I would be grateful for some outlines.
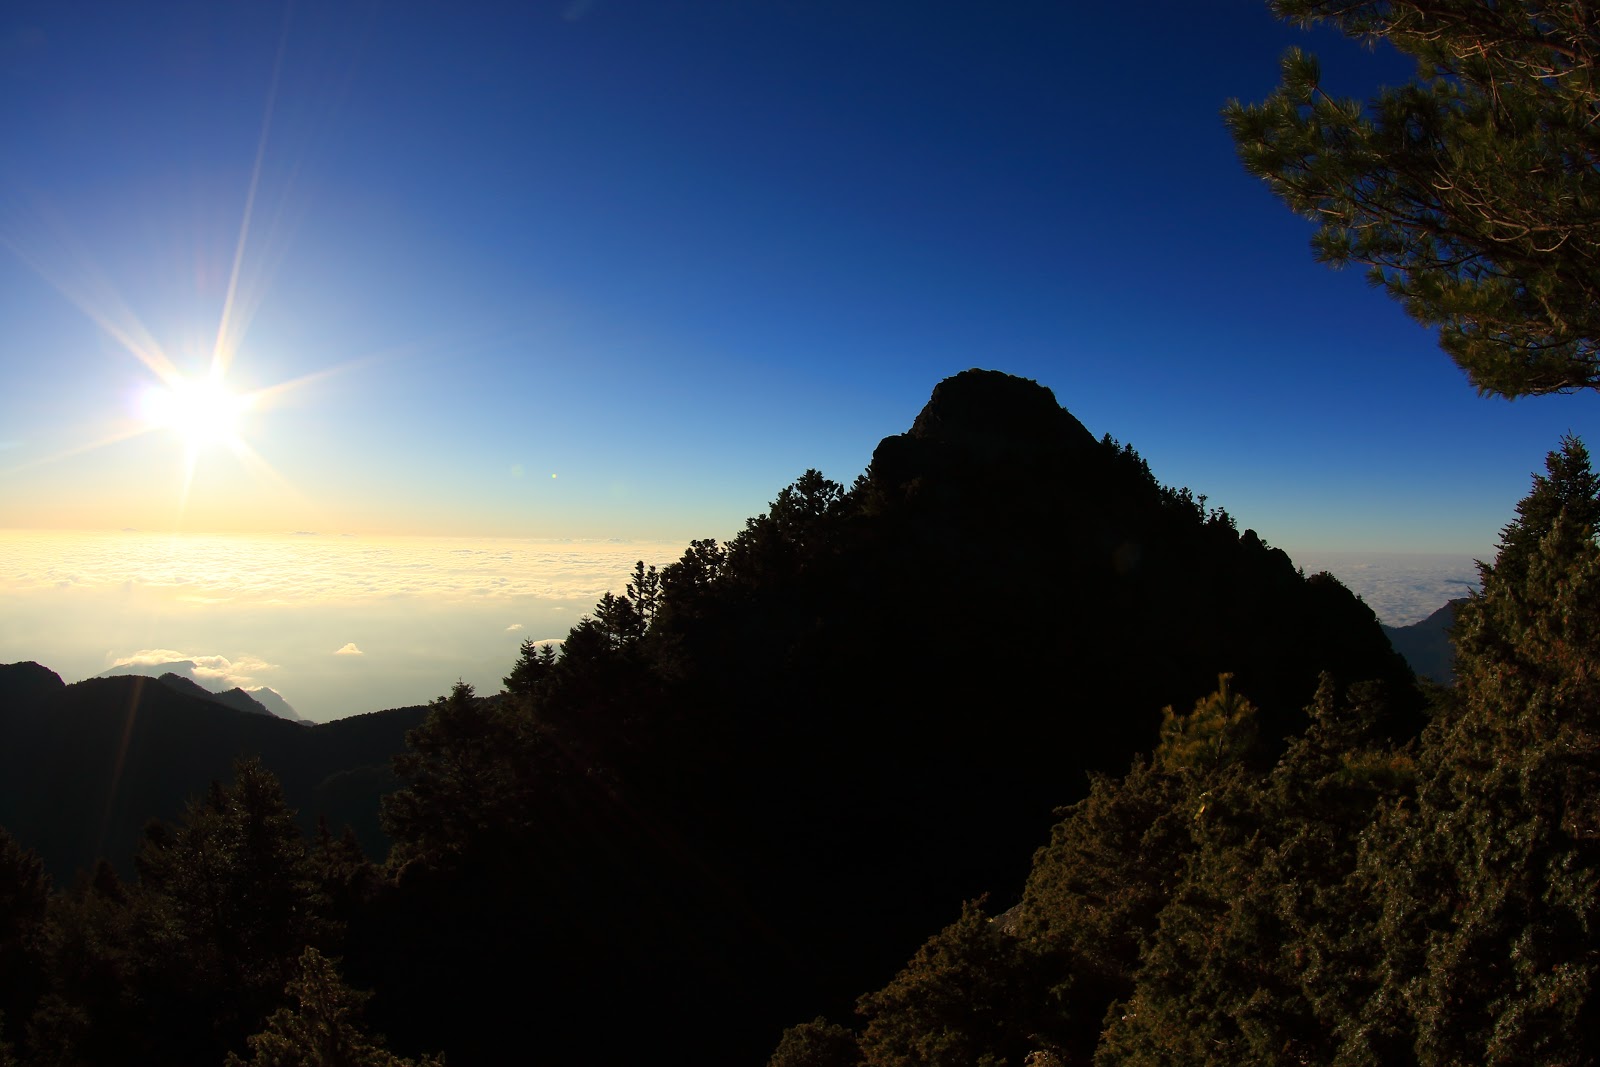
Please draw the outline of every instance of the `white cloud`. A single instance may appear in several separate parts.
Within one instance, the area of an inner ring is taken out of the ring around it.
[[[336,650],[333,655],[346,655],[357,656],[365,654],[352,642]]]
[[[147,665],[120,670],[158,675],[171,670],[210,688],[266,684],[288,697],[303,716],[319,721],[363,711],[416,704],[445,692],[458,676],[491,693],[513,662],[516,645],[525,637],[562,635],[608,591],[621,593],[637,559],[660,568],[681,556],[683,543],[501,538],[381,538],[325,533],[321,537],[177,535],[136,532],[73,533],[0,529],[0,663],[35,659],[68,678],[90,678],[138,650]],[[359,634],[385,667],[377,676],[337,650]],[[511,641],[483,640],[502,631]],[[213,673],[195,676],[189,663]],[[509,619],[523,626],[506,632]]]
[[[173,536],[133,533],[67,535],[26,531],[0,531],[0,589],[10,593],[47,589],[122,589],[133,595],[154,596],[193,605],[226,603],[239,609],[404,598],[466,604],[504,601],[526,597],[591,606],[607,591],[621,591],[636,560],[660,567],[679,558],[684,546],[674,542],[582,541],[427,538],[374,539],[305,537]]]
[[[174,668],[201,683],[221,683],[222,688],[249,688],[263,685],[255,676],[263,672],[276,670],[277,666],[257,656],[246,654],[231,658],[220,655],[200,655],[165,648],[141,650],[125,656],[113,657],[108,669],[129,668]]]
[[[1307,552],[1293,556],[1294,562],[1309,574],[1322,570],[1330,571],[1348,588],[1363,599],[1383,623],[1393,626],[1407,625],[1423,619],[1452,599],[1465,596],[1479,586],[1475,562],[1470,556],[1454,554],[1351,552]]]
[[[172,649],[150,649],[133,653],[127,656],[113,658],[108,667],[139,666],[151,666],[192,659],[186,654]]]
[[[523,624],[519,623],[515,623],[506,627],[506,632],[516,632],[523,629]]]

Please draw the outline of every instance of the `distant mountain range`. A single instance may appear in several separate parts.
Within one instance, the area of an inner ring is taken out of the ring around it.
[[[192,695],[199,695],[247,713],[265,715],[302,723],[307,722],[281,695],[269,687],[259,687],[247,690],[237,686],[226,690],[218,688],[215,683],[209,684],[198,672],[198,664],[191,660],[173,660],[152,664],[127,664],[111,668],[95,676],[101,678],[132,676],[155,678]]]
[[[58,882],[69,881],[75,871],[89,869],[102,856],[126,870],[148,819],[172,820],[213,781],[230,781],[235,759],[255,756],[281,780],[287,800],[309,833],[324,816],[335,834],[350,825],[367,854],[381,859],[389,846],[377,822],[378,799],[398,786],[389,761],[404,748],[404,735],[423,720],[428,708],[417,706],[358,715],[319,725],[277,716],[260,701],[261,691],[213,693],[172,671],[156,678],[126,673],[69,684],[37,662],[0,665],[0,824],[39,853]]]
[[[1425,619],[1411,625],[1399,627],[1382,626],[1393,647],[1406,659],[1416,674],[1444,685],[1455,684],[1454,649],[1448,632],[1453,625],[1457,608],[1466,602],[1466,597],[1450,601]]]

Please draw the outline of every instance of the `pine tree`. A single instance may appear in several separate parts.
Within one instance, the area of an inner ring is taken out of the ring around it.
[[[118,1065],[157,1058],[146,1056],[150,1006],[142,1002],[135,947],[131,895],[109,864],[102,859],[91,876],[53,899],[47,931],[48,991],[27,1023],[27,1041],[34,1060],[41,1063]]]
[[[314,869],[276,778],[253,759],[237,763],[232,785],[213,784],[205,799],[191,803],[177,827],[152,826],[136,861],[140,881],[133,896],[134,981],[148,1012],[150,1055],[155,1060],[219,1059],[225,1049],[237,1046],[276,1002],[304,946],[330,937]],[[193,1026],[195,1018],[207,1019],[208,1027]]]
[[[1052,1041],[1074,1063],[1086,1063],[1098,1042],[1108,1005],[1132,994],[1142,948],[1181,877],[1191,845],[1191,792],[1186,781],[1140,758],[1122,779],[1094,775],[1088,797],[1063,811],[1047,845],[1037,851],[1015,917],[1017,934],[1044,960],[1051,987],[1052,1016],[1044,1025]]]
[[[14,1029],[26,1020],[43,988],[42,943],[50,897],[50,886],[41,861],[35,853],[22,847],[6,830],[0,828],[0,1017],[9,1018]]]
[[[1251,776],[1240,762],[1252,752],[1257,709],[1229,686],[1230,676],[1221,674],[1217,691],[1199,701],[1187,716],[1164,708],[1160,743],[1155,754],[1155,765],[1172,778],[1174,804],[1165,818],[1177,817],[1188,840],[1173,842],[1182,876],[1171,880],[1154,925],[1142,942],[1130,998],[1109,1008],[1106,1032],[1096,1053],[1096,1062],[1140,1064],[1203,1062],[1212,1047],[1238,1047],[1236,1022],[1192,1018],[1187,994],[1219,945],[1245,935],[1230,927],[1232,898],[1241,888],[1238,879],[1239,854],[1250,847],[1261,816]],[[1224,982],[1210,981],[1204,995],[1215,995]]]
[[[525,801],[523,772],[534,772],[519,756],[528,744],[522,718],[502,706],[476,697],[470,684],[458,683],[448,696],[432,702],[426,721],[406,735],[407,751],[395,758],[395,770],[407,783],[403,789],[384,798],[380,809],[384,828],[394,841],[389,862],[396,867],[419,861],[432,865],[447,865],[465,854],[480,858],[493,853],[495,840],[514,839],[519,828],[535,813]]]
[[[1272,0],[1276,14],[1305,24],[1325,22],[1353,37],[1385,41],[1418,60],[1414,82],[1384,91],[1369,104],[1332,98],[1321,89],[1317,60],[1293,49],[1284,60],[1282,86],[1262,105],[1230,104],[1224,113],[1244,164],[1294,210],[1319,225],[1312,245],[1318,258],[1333,265],[1358,262],[1421,323],[1439,327],[1439,341],[1480,391],[1509,397],[1600,387],[1600,129],[1593,119],[1600,100],[1600,37],[1591,5],[1552,0],[1489,4],[1481,0]]]
[[[1246,699],[1229,688],[1232,674],[1219,674],[1217,691],[1198,703],[1188,715],[1178,715],[1170,706],[1164,709],[1157,757],[1164,769],[1175,771],[1185,769],[1201,773],[1223,767],[1243,759],[1253,751],[1259,737],[1257,709]]]
[[[1018,1064],[1036,1047],[1035,1031],[1044,1006],[1045,988],[1040,979],[1037,958],[1017,939],[984,914],[979,903],[969,901],[958,920],[930,939],[886,988],[860,998],[857,1011],[867,1020],[858,1041],[868,1067],[1001,1067]]]
[[[1411,1039],[1420,1063],[1588,1063],[1600,1057],[1600,803],[1600,547],[1596,544],[1600,499],[1582,444],[1568,437],[1505,531],[1496,564],[1482,566],[1483,590],[1457,613],[1458,679],[1453,708],[1433,725],[1421,758],[1422,781],[1416,810],[1396,809],[1386,827],[1396,853],[1374,859],[1387,867],[1382,934],[1391,938],[1384,984],[1367,1013],[1371,1025]]]
[[[1354,1017],[1370,993],[1371,960],[1381,951],[1371,936],[1372,910],[1351,879],[1360,855],[1359,843],[1378,806],[1410,785],[1409,761],[1383,740],[1380,726],[1390,715],[1382,688],[1368,683],[1343,694],[1326,675],[1309,711],[1310,727],[1263,778],[1237,759],[1192,777],[1188,843],[1183,875],[1145,943],[1132,997],[1111,1010],[1097,1063],[1135,1065],[1336,1063]],[[1208,704],[1222,707],[1221,691]]]
[[[519,655],[510,673],[502,680],[507,691],[518,697],[528,697],[542,690],[549,682],[554,673],[556,664],[556,649],[552,644],[537,642],[530,638],[523,641],[519,649]]]
[[[845,1027],[819,1016],[810,1022],[787,1028],[783,1033],[776,1049],[770,1058],[767,1067],[859,1067],[863,1062],[856,1035]]]
[[[371,995],[353,990],[344,984],[335,961],[322,956],[315,948],[307,947],[299,959],[297,973],[288,982],[286,992],[296,1005],[278,1009],[269,1019],[266,1031],[247,1038],[252,1057],[247,1061],[230,1052],[226,1067],[428,1067],[442,1064],[442,1059],[426,1056],[419,1062],[394,1055],[385,1048],[381,1039],[370,1036],[358,1025],[359,1014]]]

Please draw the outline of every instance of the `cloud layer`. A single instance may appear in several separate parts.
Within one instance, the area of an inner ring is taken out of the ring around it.
[[[455,602],[505,600],[520,597],[591,604],[607,591],[621,591],[635,559],[658,565],[676,560],[684,547],[675,543],[432,538],[374,539],[312,536],[171,536],[136,533],[71,534],[0,531],[0,592],[120,588],[161,593],[191,604],[288,604],[410,598]]]
[[[197,655],[166,648],[140,650],[125,656],[114,657],[108,667],[108,671],[117,671],[122,668],[169,668],[186,665],[188,675],[201,682],[221,682],[224,688],[259,688],[265,684],[256,677],[263,672],[277,670],[276,665],[252,655],[243,655],[232,658],[220,655]]]
[[[1333,574],[1372,609],[1382,622],[1392,626],[1408,625],[1427,617],[1450,600],[1465,596],[1480,587],[1475,562],[1470,556],[1455,554],[1398,553],[1308,552],[1294,556],[1295,563],[1310,573],[1325,570]]]
[[[170,667],[210,687],[269,685],[315,721],[381,708],[418,704],[446,693],[458,678],[489,692],[497,691],[524,638],[555,641],[607,591],[622,592],[636,559],[658,566],[679,558],[683,546],[656,542],[417,538],[373,539],[309,534],[262,537],[0,531],[0,663],[35,659],[69,679],[92,677],[107,670],[193,663],[195,668]]]

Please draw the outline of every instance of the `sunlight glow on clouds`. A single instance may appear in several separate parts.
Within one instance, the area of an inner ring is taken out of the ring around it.
[[[269,671],[271,687],[313,721],[426,701],[445,694],[458,678],[487,693],[498,691],[523,639],[554,644],[607,591],[622,593],[636,559],[658,567],[679,557],[681,544],[657,542],[420,538],[385,540],[304,534],[263,537],[0,531],[0,663],[35,659],[72,682],[118,666],[193,662],[195,679],[250,689]]]
[[[277,670],[276,666],[256,656],[244,655],[232,658],[220,655],[195,655],[171,649],[142,649],[129,655],[114,658],[108,668],[137,667],[164,667],[171,664],[182,663],[193,663],[191,672],[196,678],[222,682],[227,687],[258,688],[266,684],[255,676],[263,672]]]
[[[137,587],[190,603],[289,604],[414,598],[451,601],[510,600],[520,597],[592,603],[607,591],[620,592],[635,559],[658,565],[676,559],[683,549],[677,543],[600,541],[594,542],[433,538],[375,539],[305,536],[259,537],[0,531],[0,589],[12,591],[78,587]]]

